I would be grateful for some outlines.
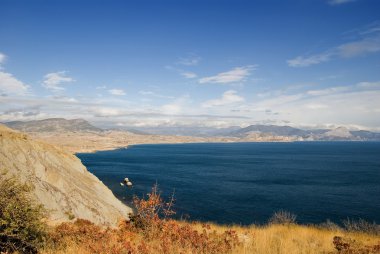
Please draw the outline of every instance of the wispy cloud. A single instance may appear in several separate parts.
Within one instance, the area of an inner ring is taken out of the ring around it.
[[[43,85],[46,88],[50,90],[55,91],[65,90],[65,89],[62,85],[66,83],[70,83],[75,81],[74,79],[68,76],[67,77],[66,71],[61,71],[57,72],[49,73],[44,76]]]
[[[197,74],[193,72],[184,71],[184,72],[179,73],[184,77],[189,79],[196,78],[197,76]]]
[[[183,111],[187,104],[191,101],[189,95],[184,95],[174,100],[170,103],[163,105],[160,109],[161,113],[169,115],[177,115],[183,112]]]
[[[197,64],[201,61],[201,57],[195,54],[190,54],[186,57],[183,57],[179,59],[178,64],[188,66],[192,66],[199,65]]]
[[[147,90],[140,90],[139,93],[140,94],[144,96],[150,96],[160,98],[165,98],[172,99],[176,97],[165,95],[160,94],[153,91]]]
[[[339,5],[351,2],[354,2],[358,0],[329,0],[328,3],[328,4],[333,5]]]
[[[298,56],[292,59],[287,60],[287,64],[291,67],[305,67],[329,61],[336,58],[351,58],[379,52],[380,52],[380,26],[376,21],[371,27],[367,28],[363,31],[359,31],[358,34],[361,38],[357,39],[357,40],[342,44],[327,50],[324,52],[312,55],[304,56]]]
[[[170,115],[180,114],[178,113],[180,113],[182,108],[181,105],[177,104],[166,104],[162,106],[162,109],[163,113]]]
[[[293,59],[287,60],[288,65],[292,67],[304,67],[329,61],[331,59],[332,53],[330,52],[325,52],[325,53],[309,56],[299,56]]]
[[[228,105],[244,101],[244,98],[236,94],[238,93],[234,90],[228,90],[222,94],[222,97],[218,99],[209,100],[203,103],[202,106],[203,107],[208,108],[217,106],[221,106]]]
[[[21,81],[19,80],[10,73],[3,71],[2,70],[2,64],[4,64],[6,60],[6,55],[0,52],[0,94],[5,95],[12,94],[21,95],[25,94],[28,90],[29,86],[25,84]]]
[[[112,89],[108,90],[109,94],[118,96],[122,96],[126,95],[125,91],[122,89]]]
[[[324,89],[316,90],[311,90],[307,91],[307,94],[310,95],[316,96],[327,95],[331,94],[336,93],[347,91],[351,88],[347,86],[339,86],[337,87],[332,87]]]
[[[248,77],[251,73],[251,71],[255,70],[255,66],[253,65],[248,65],[250,66],[237,67],[231,70],[217,74],[214,76],[204,77],[200,79],[199,78],[199,83],[203,84],[206,83],[215,83],[224,84],[240,82],[244,81],[246,77]]]
[[[168,65],[169,66],[165,66],[165,69],[176,72],[182,76],[188,79],[196,78],[198,75],[195,73],[191,71],[184,70],[180,68],[175,67]]]
[[[379,36],[371,38],[366,38],[362,40],[348,43],[342,45],[337,48],[337,52],[338,56],[347,58],[364,55],[372,53],[379,52],[380,50],[380,34]]]
[[[307,104],[306,106],[307,108],[315,110],[324,109],[328,108],[328,105],[322,104]]]
[[[357,85],[357,87],[362,88],[366,88],[368,89],[375,88],[373,89],[380,88],[380,81],[376,81],[378,82],[359,82]]]
[[[28,89],[28,86],[16,78],[11,74],[6,72],[1,72],[0,70],[0,93],[7,94],[14,94],[21,95],[26,93]]]
[[[2,63],[3,65],[6,59],[6,55],[0,52],[0,71],[2,67],[1,68]]]

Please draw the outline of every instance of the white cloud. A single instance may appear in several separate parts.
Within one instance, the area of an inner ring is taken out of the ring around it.
[[[327,2],[331,5],[339,5],[351,2],[355,2],[357,0],[330,0]]]
[[[244,98],[236,94],[237,92],[233,90],[229,90],[225,92],[224,92],[221,98],[217,99],[209,100],[203,103],[202,106],[203,107],[208,108],[218,106],[222,106],[232,104],[239,102],[243,102],[244,100]]]
[[[69,77],[66,75],[66,71],[61,71],[57,72],[49,73],[44,76],[43,85],[46,88],[53,91],[65,90],[65,88],[61,86],[65,83],[69,83],[75,81],[73,78]]]
[[[164,114],[173,115],[178,114],[180,113],[182,109],[181,105],[173,103],[174,104],[167,104],[162,106],[162,111]]]
[[[100,86],[97,86],[96,89],[98,90],[102,90],[108,88],[104,85]]]
[[[151,91],[144,90],[140,90],[139,93],[139,94],[144,95],[154,95],[155,93]]]
[[[121,96],[122,96],[126,95],[125,91],[121,89],[111,89],[107,91],[112,95]]]
[[[346,43],[333,47],[329,49],[324,52],[312,55],[306,56],[298,56],[292,59],[287,60],[288,66],[293,67],[305,67],[325,62],[338,58],[350,58],[367,55],[368,54],[380,52],[380,25],[376,22],[368,26],[364,29],[359,30],[355,30],[355,35],[360,37],[360,39]]]
[[[244,81],[246,77],[250,75],[251,71],[255,69],[255,66],[250,65],[250,66],[237,67],[229,71],[223,72],[218,74],[214,76],[206,77],[199,79],[199,83],[203,84],[206,83],[218,83],[222,84],[239,82]]]
[[[117,117],[125,115],[125,112],[117,108],[107,107],[97,107],[92,109],[91,108],[91,112],[95,115],[93,116],[100,117]]]
[[[188,104],[191,103],[191,99],[190,99],[189,95],[183,95],[174,100],[170,103],[164,105],[160,108],[160,112],[164,114],[171,115],[177,115],[181,113],[183,113],[184,109],[187,108]]]
[[[307,108],[315,110],[321,109],[325,109],[328,108],[328,105],[322,104],[309,104],[305,106],[307,107]]]
[[[287,60],[288,65],[291,67],[304,67],[329,61],[332,55],[331,53],[326,53],[328,52],[317,55],[314,55],[305,57],[303,56],[299,56],[293,59]]]
[[[380,36],[378,37],[370,38],[366,38],[362,40],[344,44],[338,47],[337,49],[339,56],[347,58],[364,55],[371,53],[379,52],[380,50]]]
[[[347,91],[352,87],[346,86],[341,86],[337,87],[332,87],[324,89],[317,90],[313,90],[307,91],[307,94],[310,95],[315,96],[328,95],[336,93],[340,93],[346,91]]]
[[[2,72],[0,70],[0,92],[7,94],[14,94],[21,95],[26,93],[28,89],[28,86],[24,84],[24,83],[20,81],[11,74],[10,73]]]
[[[188,72],[186,71],[184,72],[179,73],[186,78],[192,79],[190,78],[196,78],[197,76],[198,75],[192,72]]]
[[[6,58],[6,55],[0,52],[0,68],[1,70],[1,65],[5,62]]]
[[[192,66],[199,65],[197,64],[201,61],[201,57],[200,57],[197,55],[193,54],[189,54],[189,56],[182,58],[179,59],[178,64],[184,65],[187,66]]]
[[[182,76],[186,78],[196,78],[197,76],[197,74],[193,72],[184,70],[182,69],[171,66],[165,66],[165,69],[172,71],[174,71],[181,75]]]
[[[140,94],[144,96],[150,96],[160,98],[167,98],[172,99],[175,97],[171,96],[170,96],[159,94],[155,92],[147,90],[140,90],[139,93]]]
[[[374,88],[380,88],[380,81],[376,82],[359,82],[357,85],[358,87],[363,88],[369,88],[367,89]]]

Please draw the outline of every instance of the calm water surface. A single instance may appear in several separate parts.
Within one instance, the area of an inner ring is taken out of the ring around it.
[[[157,181],[166,198],[175,192],[177,216],[188,216],[195,220],[242,224],[263,223],[276,211],[282,209],[298,214],[297,220],[302,223],[320,223],[328,219],[337,222],[347,218],[361,218],[380,223],[380,142],[298,142],[294,143],[247,143],[213,144],[209,143],[199,144],[139,145],[117,150],[78,155],[86,167],[104,182],[114,193],[119,198],[128,202],[133,195],[144,195]],[[125,176],[134,182],[134,187],[129,190],[118,185]]]

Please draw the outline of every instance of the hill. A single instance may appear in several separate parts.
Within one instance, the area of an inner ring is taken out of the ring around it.
[[[232,132],[228,135],[235,136],[244,136],[252,132],[266,133],[278,136],[302,136],[309,135],[311,131],[307,131],[295,128],[288,126],[265,125],[251,125],[249,126]]]
[[[3,124],[7,126],[12,129],[18,130],[24,132],[99,132],[103,131],[103,130],[92,125],[85,120],[81,119],[75,119],[69,120],[62,118],[49,118],[49,119],[29,121],[17,121],[7,122]]]
[[[373,132],[361,130],[350,130],[344,127],[339,127],[332,129],[315,129],[305,130],[288,126],[264,125],[250,125],[250,126],[243,128],[224,134],[225,136],[238,137],[242,139],[265,138],[273,137],[274,138],[281,138],[279,137],[287,138],[294,141],[345,141],[380,141],[380,133]]]
[[[127,218],[132,209],[126,206],[114,196],[112,192],[96,177],[88,172],[86,168],[77,157],[52,145],[37,141],[25,134],[14,131],[4,126],[0,125],[0,160],[1,170],[5,170],[10,174],[16,176],[20,181],[30,183],[34,188],[33,192],[38,201],[48,209],[51,222],[56,223],[69,220],[75,218],[82,218],[100,224],[115,226],[120,218]]]

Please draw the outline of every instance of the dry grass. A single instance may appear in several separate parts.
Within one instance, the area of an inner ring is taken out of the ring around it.
[[[139,253],[143,254],[152,253],[172,254],[177,253],[189,254],[196,253],[212,254],[227,253],[251,254],[258,253],[310,254],[319,253],[362,254],[380,253],[380,236],[377,231],[363,232],[363,222],[358,223],[359,227],[352,227],[356,224],[351,221],[350,231],[333,226],[329,223],[327,227],[298,225],[294,223],[294,216],[283,211],[274,216],[277,220],[264,226],[226,226],[209,223],[178,221],[168,218],[173,214],[171,201],[164,203],[155,185],[147,199],[136,199],[135,204],[138,209],[137,213],[130,222],[122,221],[117,229],[102,228],[84,220],[78,220],[73,223],[64,223],[51,230],[49,243],[41,252],[45,254],[51,254],[55,253],[68,254],[81,253],[85,254],[102,253],[116,254],[131,253]],[[286,219],[283,224],[282,219]]]
[[[68,254],[81,253],[85,254],[96,253],[189,253],[271,253],[297,254],[302,253],[380,253],[380,237],[375,235],[369,235],[365,233],[323,229],[311,226],[305,226],[293,224],[285,225],[269,225],[261,227],[252,226],[248,227],[232,226],[224,226],[194,222],[193,223],[168,220],[162,223],[155,229],[150,228],[148,232],[144,230],[138,229],[129,223],[122,223],[119,229],[103,229],[88,222],[79,220],[75,223],[65,223],[56,228],[52,234],[51,244],[41,253],[50,254],[57,253]],[[341,244],[334,245],[334,239],[337,236],[341,237]],[[335,247],[346,244],[346,249],[342,248],[340,251]]]

